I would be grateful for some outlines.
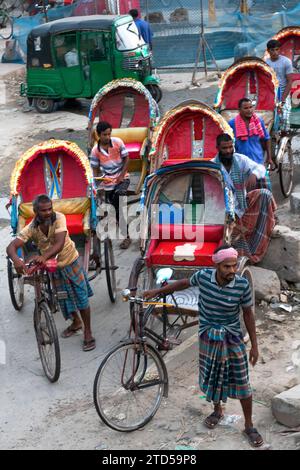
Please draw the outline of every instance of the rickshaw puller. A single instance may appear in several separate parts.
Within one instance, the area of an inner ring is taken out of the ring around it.
[[[55,284],[59,290],[65,290],[68,295],[68,299],[59,299],[60,308],[66,320],[72,320],[72,324],[62,333],[62,337],[68,337],[73,335],[83,327],[77,313],[79,309],[84,326],[84,335],[83,350],[88,351],[95,348],[95,340],[92,335],[90,320],[90,308],[88,299],[93,293],[89,284],[86,274],[80,264],[79,259],[79,254],[74,244],[69,235],[64,214],[58,212],[54,212],[51,199],[46,195],[39,195],[33,202],[33,208],[35,216],[31,223],[21,230],[16,239],[11,242],[7,248],[7,254],[13,262],[18,273],[25,273],[26,269],[25,262],[17,255],[17,250],[22,247],[27,241],[32,240],[36,245],[42,254],[31,257],[31,261],[35,261],[38,264],[44,265],[47,260],[57,256],[58,268],[54,275]]]
[[[254,108],[252,102],[249,98],[241,98],[238,103],[239,113],[235,118],[230,120],[229,124],[233,130],[235,138],[235,148],[238,153],[245,155],[257,163],[262,164],[271,165],[271,169],[274,166],[271,155],[271,142],[269,133],[266,128],[263,120],[254,112]],[[265,150],[267,158],[264,163],[264,156]]]
[[[119,198],[126,195],[130,183],[129,174],[127,171],[129,162],[129,156],[123,141],[119,138],[111,136],[112,128],[111,124],[101,120],[97,125],[96,129],[98,137],[98,143],[93,147],[90,158],[93,173],[95,177],[99,176],[100,172],[105,179],[98,187],[105,190],[106,202],[112,204],[116,212],[116,219],[118,226],[124,229],[126,224],[126,234],[122,234],[126,238],[120,243],[120,248],[127,249],[131,242],[128,232],[128,226],[124,219],[123,209],[120,212],[119,202]]]
[[[237,217],[234,229],[232,235],[232,243],[238,251],[240,256],[247,256],[252,263],[256,263],[260,261],[266,253],[270,240],[271,234],[275,225],[275,211],[277,207],[271,191],[265,188],[259,189],[255,189],[247,193],[247,187],[255,187],[258,180],[264,179],[266,175],[266,168],[262,165],[255,162],[246,156],[238,153],[234,153],[234,145],[231,136],[227,134],[220,134],[215,141],[219,152],[214,161],[221,164],[224,170],[223,174],[226,180],[228,186],[232,188],[235,196],[235,212]]]
[[[251,291],[248,280],[236,274],[238,252],[227,244],[216,249],[212,258],[217,268],[205,268],[197,272],[189,279],[180,280],[161,288],[144,292],[144,298],[148,299],[186,289],[192,286],[199,288],[199,380],[200,389],[206,394],[206,400],[214,403],[214,412],[205,419],[204,424],[212,430],[223,418],[223,413],[221,401],[226,402],[228,397],[240,400],[245,420],[245,426],[244,433],[253,447],[260,447],[263,443],[263,438],[253,426],[252,417],[252,393],[249,381],[247,355],[240,324],[240,308],[242,308],[245,324],[251,340],[251,347],[249,355],[249,361],[252,366],[256,365],[259,356],[257,343]]]
[[[293,75],[293,68],[292,61],[287,57],[280,54],[280,49],[281,45],[280,41],[272,39],[267,44],[267,48],[270,58],[266,59],[266,63],[275,70],[279,83],[280,90],[281,94],[281,104],[282,112],[280,122],[281,120],[280,129],[287,132],[290,128],[290,123],[291,101],[290,94],[292,85]]]

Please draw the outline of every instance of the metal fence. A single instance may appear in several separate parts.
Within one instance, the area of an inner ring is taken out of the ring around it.
[[[136,7],[140,8],[142,18],[146,18],[150,23],[154,34],[153,47],[155,66],[159,68],[184,68],[193,67],[195,63],[197,50],[200,38],[201,24],[200,4],[203,3],[203,20],[205,37],[220,68],[225,69],[237,58],[247,55],[253,55],[262,56],[268,39],[285,26],[300,25],[300,2],[295,0],[139,0],[79,0],[72,5],[50,9],[47,16],[50,21],[59,18],[74,15],[86,15],[111,11],[115,12],[126,13],[129,8]],[[32,28],[44,21],[43,15],[39,14],[31,17],[23,17],[16,20],[14,30],[14,35],[25,58],[26,52],[26,38]],[[208,52],[207,57],[209,66],[213,67],[213,62]]]
[[[265,47],[266,41],[282,27],[300,23],[300,6],[299,1],[293,0],[201,0],[161,0],[140,0],[141,16],[149,21],[154,34],[153,45],[155,63],[158,68],[182,68],[194,66],[201,27],[201,12],[200,5],[203,4],[203,18],[205,37],[220,68],[225,68],[232,63],[234,59],[246,55],[261,55]],[[211,58],[208,53],[208,61],[212,64]]]

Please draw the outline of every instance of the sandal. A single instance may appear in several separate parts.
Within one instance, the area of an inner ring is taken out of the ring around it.
[[[205,419],[204,423],[208,428],[212,429],[216,427],[216,425],[220,423],[220,422],[224,417],[224,415],[216,411],[215,411]]]
[[[247,437],[250,444],[254,447],[260,447],[264,442],[262,437],[259,433],[256,428],[248,428],[243,431],[243,434]]]
[[[121,243],[119,247],[122,249],[127,249],[131,243],[131,239],[129,238],[125,238],[127,239],[124,239]]]
[[[93,338],[89,339],[91,340],[84,340],[83,343],[83,351],[90,351],[94,349],[95,349],[96,345],[95,339]]]
[[[72,325],[70,325],[61,333],[61,337],[63,338],[67,338],[72,336],[75,335],[78,331],[82,330],[82,326],[81,326],[77,328],[72,327]]]

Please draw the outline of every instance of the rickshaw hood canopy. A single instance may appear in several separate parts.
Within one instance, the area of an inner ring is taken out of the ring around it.
[[[61,140],[50,139],[34,146],[27,150],[17,161],[13,170],[10,181],[10,186],[11,196],[17,196],[20,190],[19,185],[20,179],[23,171],[27,165],[42,154],[48,154],[55,153],[61,150],[68,154],[72,158],[73,158],[80,167],[82,167],[87,185],[92,184],[92,171],[87,156],[75,143]]]
[[[254,72],[257,70],[260,75],[260,80],[263,80],[262,86],[269,91],[270,98],[265,102],[261,102],[258,99],[257,109],[274,109],[277,100],[279,83],[275,71],[270,67],[263,60],[256,57],[247,57],[241,59],[228,68],[224,73],[220,81],[214,107],[216,108],[220,108],[225,99],[225,94],[227,93],[231,95],[230,103],[226,104],[226,109],[236,109],[238,100],[246,96],[244,90],[241,97],[237,92],[232,94],[232,87],[237,85],[238,80],[246,80],[247,78],[244,72],[248,70]]]
[[[158,121],[160,116],[159,109],[157,104],[148,90],[140,81],[133,79],[126,78],[114,80],[108,83],[101,88],[94,97],[90,107],[88,121],[89,119],[88,126],[89,130],[91,130],[94,121],[96,117],[97,112],[99,112],[102,104],[106,98],[109,99],[108,95],[112,95],[116,93],[124,91],[124,93],[131,90],[143,96],[148,104],[149,114],[149,127],[155,127]]]

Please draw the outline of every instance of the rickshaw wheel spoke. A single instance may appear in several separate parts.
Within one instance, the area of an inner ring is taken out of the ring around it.
[[[106,278],[109,295],[111,302],[114,303],[116,299],[116,275],[115,273],[116,269],[113,250],[112,243],[112,241],[108,238],[107,237],[104,241],[104,246],[105,266]]]
[[[9,290],[12,303],[16,311],[21,311],[24,301],[24,280],[22,276],[17,274],[14,268],[12,261],[8,257],[7,262],[7,268],[8,278]]]
[[[293,185],[293,175],[294,171],[293,158],[292,148],[290,142],[288,142],[282,160],[279,164],[279,174],[281,190],[283,195],[287,198],[291,193]]]
[[[44,372],[50,382],[55,382],[59,379],[61,364],[59,342],[55,323],[49,306],[44,300],[34,311],[34,325],[38,348]]]

